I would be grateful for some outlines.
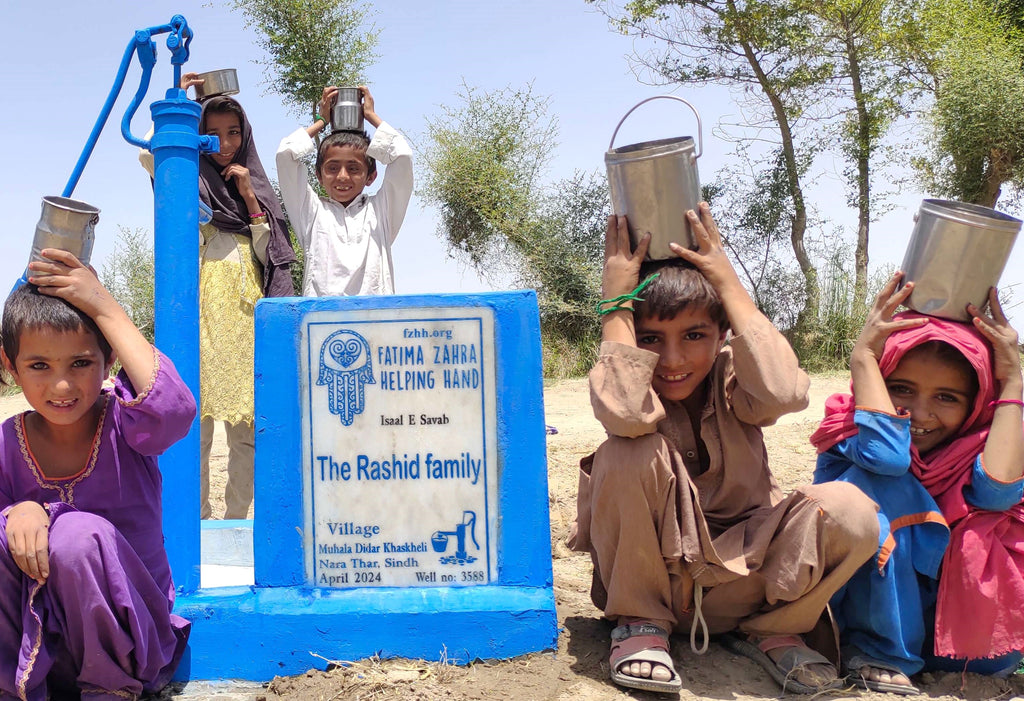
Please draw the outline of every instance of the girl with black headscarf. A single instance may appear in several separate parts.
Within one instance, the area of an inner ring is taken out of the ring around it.
[[[215,421],[224,421],[229,450],[224,519],[246,519],[253,496],[254,422],[254,306],[261,297],[295,295],[289,267],[295,259],[282,209],[257,154],[250,125],[241,104],[228,96],[205,99],[199,126],[199,133],[219,136],[220,152],[200,155],[199,199],[212,209],[212,220],[200,225],[200,249],[199,310],[200,316],[201,518],[212,517],[209,495],[209,461]],[[202,83],[195,72],[182,76],[182,88]]]

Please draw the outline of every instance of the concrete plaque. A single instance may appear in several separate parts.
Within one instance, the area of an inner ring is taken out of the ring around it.
[[[466,586],[488,584],[497,578],[497,512],[498,478],[494,334],[494,314],[488,307],[371,309],[310,313],[303,319],[300,358],[306,583],[320,588]]]

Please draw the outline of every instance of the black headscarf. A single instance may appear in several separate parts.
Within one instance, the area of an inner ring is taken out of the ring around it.
[[[289,267],[296,259],[288,234],[287,224],[276,193],[273,189],[262,165],[253,142],[251,127],[240,104],[228,96],[217,96],[203,102],[199,130],[200,134],[205,133],[207,111],[225,112],[222,106],[227,102],[236,106],[240,118],[242,134],[241,144],[232,161],[248,169],[252,188],[262,210],[267,213],[271,232],[267,252],[268,261],[264,268],[263,293],[264,297],[295,296],[295,291]],[[223,167],[214,162],[209,154],[202,154],[199,163],[199,197],[213,209],[212,225],[222,231],[251,236],[250,217],[246,205],[233,181],[225,181],[221,174]]]

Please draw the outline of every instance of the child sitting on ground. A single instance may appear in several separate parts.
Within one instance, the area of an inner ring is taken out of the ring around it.
[[[898,272],[878,295],[851,355],[852,394],[835,395],[826,402],[826,417],[811,440],[820,452],[814,482],[837,480],[857,485],[880,506],[881,531],[877,557],[864,565],[831,602],[841,629],[844,663],[854,684],[874,691],[918,694],[908,677],[926,668],[999,673],[1015,670],[1024,648],[1024,433],[1022,426],[1022,380],[1017,334],[1004,316],[994,289],[990,292],[991,317],[971,305],[972,325],[907,313],[893,317],[894,310],[912,293],[912,282],[897,292]]]
[[[366,86],[360,86],[365,118],[376,129],[372,141],[362,132],[336,131],[322,140],[317,150],[315,171],[328,198],[319,197],[309,183],[304,158],[314,151],[313,137],[327,128],[328,120],[321,116],[309,127],[300,129],[282,140],[277,153],[277,165],[281,195],[295,234],[305,254],[302,295],[310,296],[394,294],[395,288],[391,248],[404,218],[413,190],[412,151],[405,139],[377,115],[373,98]],[[338,87],[325,87],[319,107],[320,115],[330,115],[338,94]],[[377,179],[376,160],[387,166],[383,183],[375,194],[367,195],[363,190]]]
[[[52,698],[133,699],[166,685],[185,650],[189,623],[173,615],[174,587],[162,536],[161,479],[155,457],[188,433],[196,411],[194,399],[168,359],[149,344],[91,270],[66,251],[44,249],[45,261],[31,262],[29,284],[16,288],[4,305],[2,324],[2,360],[33,409],[4,421],[0,437],[0,697],[39,701]],[[123,364],[112,389],[102,388],[116,357]]]
[[[784,498],[769,469],[761,429],[786,413],[806,408],[809,382],[788,343],[754,305],[727,258],[707,204],[701,202],[699,215],[687,213],[699,246],[696,252],[671,244],[679,260],[643,263],[649,235],[631,253],[625,217],[610,218],[606,237],[603,294],[602,346],[590,379],[592,404],[609,437],[595,454],[581,463],[577,526],[571,546],[592,553],[594,568],[592,599],[614,623],[610,661],[612,680],[623,686],[667,692],[679,691],[682,683],[669,654],[669,633],[690,630],[694,652],[706,650],[707,635],[739,631],[727,641],[733,649],[758,661],[785,690],[810,693],[838,685],[835,664],[808,647],[801,635],[815,629],[831,596],[876,549],[878,528],[874,505],[856,489],[842,483],[802,487]],[[704,624],[704,648],[697,649],[696,631]]]

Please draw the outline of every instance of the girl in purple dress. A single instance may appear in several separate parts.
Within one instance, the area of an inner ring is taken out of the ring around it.
[[[48,260],[30,263],[30,281],[11,294],[4,307],[2,323],[2,362],[34,410],[7,419],[0,429],[0,699],[43,700],[47,698],[134,699],[169,682],[187,641],[188,623],[172,614],[174,589],[163,543],[160,475],[155,458],[188,432],[196,412],[195,400],[167,358],[149,344],[91,270],[67,252],[48,248],[41,253]],[[103,387],[115,358],[123,365],[112,387]]]

